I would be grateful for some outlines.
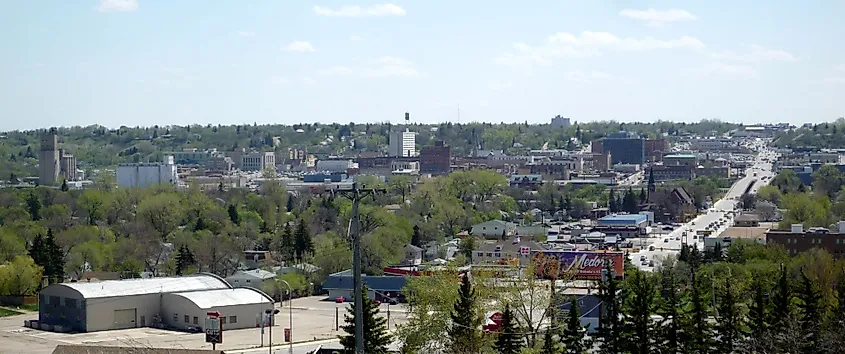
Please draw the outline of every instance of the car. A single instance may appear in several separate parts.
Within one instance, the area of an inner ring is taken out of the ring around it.
[[[644,255],[643,255],[640,257],[640,261],[644,261],[648,258]]]
[[[649,249],[649,251],[654,251],[655,249],[655,247],[654,246],[650,246]]]
[[[647,261],[642,261],[641,264],[643,266],[648,266],[649,264],[649,262]]]
[[[340,296],[335,299],[336,304],[337,303],[342,303],[346,301],[345,297],[344,296]]]
[[[664,243],[668,243],[669,241],[668,237],[667,239],[664,239]]]

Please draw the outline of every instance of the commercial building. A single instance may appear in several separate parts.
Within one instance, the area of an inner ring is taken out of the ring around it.
[[[404,294],[401,294],[407,283],[407,278],[403,276],[380,276],[362,275],[362,280],[368,291],[368,298],[375,299],[381,301],[385,295],[400,302],[404,302]],[[330,299],[336,299],[342,297],[347,301],[351,301],[354,289],[353,275],[351,269],[329,275],[327,279],[323,284],[322,288],[328,291],[328,295]]]
[[[556,115],[555,117],[551,119],[551,124],[552,128],[568,128],[571,124],[571,119],[567,117],[563,117],[559,115]]]
[[[693,167],[697,166],[698,162],[698,158],[694,155],[690,154],[674,154],[663,156],[663,165],[668,166],[682,166]]]
[[[656,139],[649,139],[645,140],[645,154],[647,159],[651,161],[661,161],[662,157],[665,152],[669,151],[669,146],[667,140],[662,138]]]
[[[534,252],[542,251],[547,249],[535,241],[527,240],[521,240],[517,237],[512,240],[505,240],[497,242],[486,242],[481,244],[480,247],[473,251],[472,260],[473,265],[511,265],[515,266],[520,265],[526,266],[531,260],[531,257]]]
[[[272,152],[252,152],[241,157],[241,169],[244,171],[262,171],[266,169],[271,169],[275,170],[275,154]]]
[[[47,286],[39,293],[39,317],[38,324],[41,329],[62,332],[86,332],[143,327],[159,327],[179,329],[202,329],[206,312],[217,311],[227,317],[223,329],[234,329],[255,327],[256,316],[272,304],[272,299],[261,291],[249,288],[234,289],[223,279],[215,275],[202,273],[190,276],[90,282],[60,283]]]
[[[622,132],[610,134],[602,141],[602,152],[609,152],[611,155],[612,164],[624,163],[622,164],[643,164],[645,161],[645,140],[634,132]]]
[[[405,131],[390,132],[389,137],[388,155],[394,157],[412,157],[416,155],[416,146],[415,140],[416,134],[415,132],[411,132],[406,129]]]
[[[53,126],[48,132],[41,136],[39,156],[39,184],[44,185],[55,185],[58,181],[60,169],[60,158],[58,148],[58,142],[57,129]]]
[[[691,180],[694,176],[693,171],[695,167],[683,165],[654,165],[649,168],[648,173],[654,178],[655,182],[659,182],[677,180]]]
[[[235,165],[235,163],[231,157],[225,156],[213,156],[204,160],[201,164],[205,173],[213,173],[226,174],[232,171]]]
[[[346,159],[323,159],[323,160],[317,160],[315,169],[316,171],[334,173],[347,173],[348,169],[353,168],[354,164],[352,160]]]
[[[446,145],[443,141],[438,141],[432,146],[426,146],[421,149],[420,154],[420,173],[424,174],[441,175],[445,175],[450,172],[451,164],[451,152],[450,147]]]
[[[614,214],[598,219],[598,227],[635,227],[644,229],[648,224],[648,215],[644,214]]]
[[[794,255],[815,248],[824,249],[835,257],[840,258],[845,258],[845,221],[841,221],[837,223],[835,233],[826,228],[810,228],[805,230],[803,224],[793,224],[790,230],[770,230],[766,232],[766,244],[776,244],[782,246],[789,254]]]
[[[116,173],[118,187],[127,188],[143,188],[151,185],[162,184],[177,184],[178,180],[177,169],[172,156],[165,156],[163,163],[128,163],[118,165]]]

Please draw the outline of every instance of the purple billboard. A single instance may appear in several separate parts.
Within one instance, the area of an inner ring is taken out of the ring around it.
[[[622,277],[624,274],[624,254],[621,252],[605,252],[583,251],[558,251],[549,250],[545,251],[535,251],[533,256],[536,260],[541,257],[553,257],[559,262],[561,272],[566,273],[574,273],[574,279],[600,279],[602,271],[609,264],[610,268],[614,271],[617,277]]]

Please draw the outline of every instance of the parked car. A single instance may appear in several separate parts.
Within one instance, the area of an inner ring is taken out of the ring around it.
[[[340,296],[335,299],[336,304],[337,303],[342,303],[346,301],[345,297],[341,296]]]

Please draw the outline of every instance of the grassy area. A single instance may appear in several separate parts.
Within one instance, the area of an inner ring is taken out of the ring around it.
[[[8,316],[19,315],[23,313],[4,308],[0,308],[0,317],[6,317]]]
[[[23,310],[32,311],[36,312],[39,311],[39,305],[37,304],[31,304],[29,305],[24,305],[14,307],[17,309]]]

